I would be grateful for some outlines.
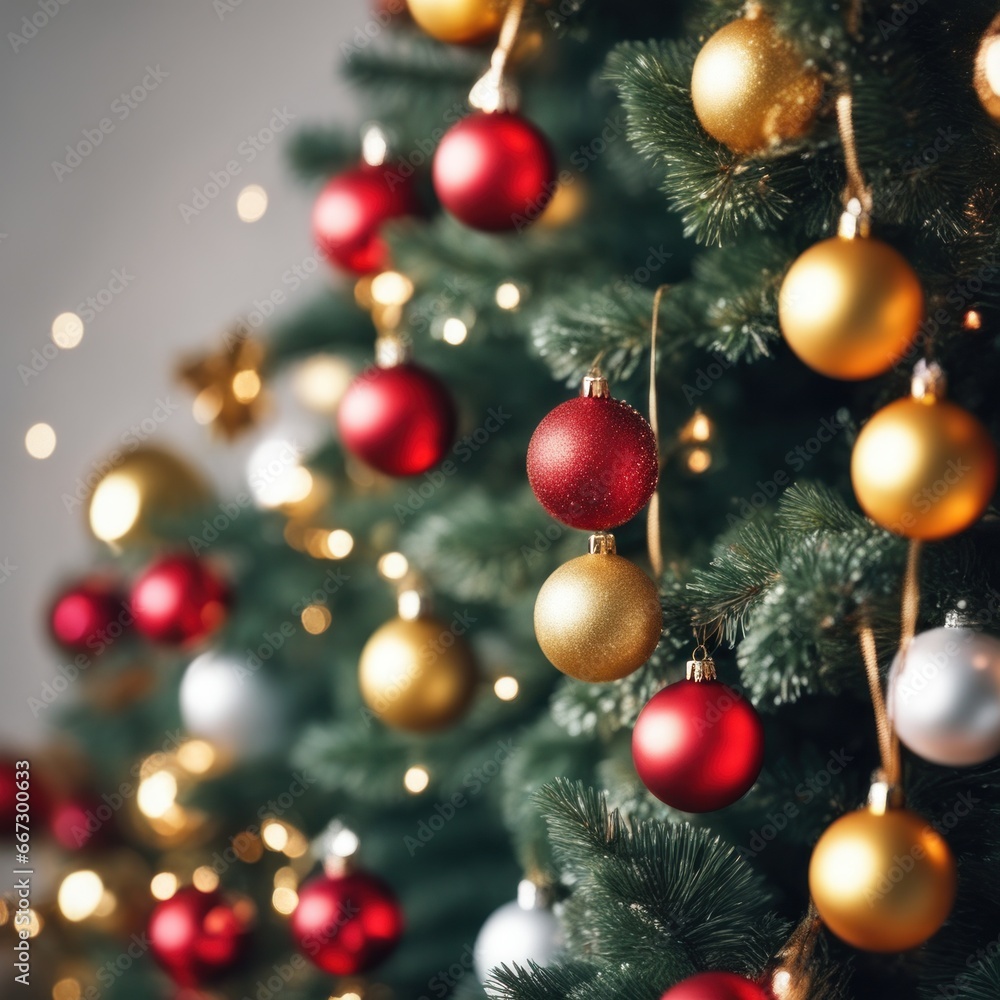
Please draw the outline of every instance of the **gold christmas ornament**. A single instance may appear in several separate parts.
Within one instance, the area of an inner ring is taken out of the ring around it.
[[[814,848],[809,868],[809,889],[822,920],[833,933],[856,948],[876,952],[899,952],[919,946],[939,929],[949,915],[956,892],[956,867],[947,843],[922,817],[904,808],[890,808],[880,812],[870,807],[843,815],[826,830]]]
[[[156,540],[161,524],[190,514],[208,502],[212,495],[209,486],[191,466],[171,452],[151,446],[140,446],[128,453],[114,452],[91,477],[80,480],[83,487],[91,489],[88,506],[88,520],[91,531],[97,539],[118,545],[128,545]]]
[[[988,115],[996,121],[1000,123],[1000,14],[990,25],[980,42],[975,61],[973,81],[975,89],[980,101]]]
[[[534,624],[536,637],[544,654],[558,670],[578,680],[593,683],[614,681],[631,674],[648,660],[658,644],[662,628],[662,613],[656,586],[650,578],[631,562],[615,554],[613,536],[600,534],[591,537],[591,552],[568,562],[551,574],[539,591],[534,610]]]
[[[828,377],[850,380],[866,379],[887,371],[903,357],[911,347],[923,317],[924,299],[920,282],[910,265],[895,249],[876,239],[860,237],[850,239],[839,236],[822,241],[808,249],[793,263],[784,280],[779,295],[779,317],[782,333],[795,354],[809,367]]]
[[[806,64],[794,46],[779,34],[772,20],[761,12],[757,11],[722,28],[709,38],[698,55],[692,72],[691,93],[695,111],[701,124],[710,135],[737,153],[754,153],[803,135],[810,129],[822,96],[823,82],[816,69]]]
[[[997,480],[997,453],[987,430],[972,414],[955,404],[930,396],[920,399],[911,397],[898,400],[878,411],[861,430],[852,453],[851,476],[856,496],[865,513],[882,527],[909,538],[927,540],[945,538],[965,530],[979,519],[995,491]]]
[[[260,343],[251,339],[246,324],[238,323],[227,333],[225,345],[221,349],[188,359],[180,364],[178,379],[195,393],[193,408],[195,418],[199,423],[206,424],[228,441],[258,424],[265,401],[261,371],[264,359],[264,350]]]
[[[407,0],[410,12],[415,22],[429,35],[440,41],[453,44],[474,44],[482,42],[498,32],[507,6],[507,0]]]
[[[477,670],[471,649],[463,636],[467,627],[458,615],[451,623],[427,616],[421,616],[410,620],[398,617],[381,626],[370,638],[362,651],[359,667],[360,690],[365,704],[385,725],[415,732],[438,730],[457,720],[469,707],[477,682]]]

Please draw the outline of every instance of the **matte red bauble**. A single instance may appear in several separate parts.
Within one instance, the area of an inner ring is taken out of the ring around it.
[[[241,903],[230,904],[219,891],[203,892],[193,887],[185,887],[177,891],[174,896],[156,905],[150,918],[147,932],[152,954],[161,967],[181,986],[192,987],[209,984],[218,980],[241,965],[249,947],[251,908]]]
[[[397,945],[403,932],[403,914],[397,897],[381,879],[365,872],[357,871],[338,876],[318,875],[301,888],[297,906],[291,917],[291,931],[300,951],[316,965],[333,975],[355,975],[370,969],[385,959]]]
[[[594,531],[613,528],[630,519],[649,502],[658,482],[658,460],[656,444],[651,427],[638,411],[623,401],[606,396],[582,396],[560,404],[543,419],[536,429],[529,444],[527,459],[528,478],[536,497],[549,514],[571,527]]]
[[[96,576],[84,580],[64,591],[55,601],[50,616],[51,634],[56,643],[73,652],[98,652],[121,635],[131,617],[123,613],[124,597],[112,581]]]
[[[388,264],[388,247],[381,234],[381,226],[389,220],[413,214],[418,210],[412,179],[404,178],[390,166],[375,166],[363,165],[344,172],[329,180],[318,196],[312,215],[314,239],[319,250],[330,262],[356,274],[367,274],[383,270]]]
[[[113,838],[113,819],[106,818],[102,820],[100,816],[106,816],[107,804],[99,798],[73,798],[58,800],[52,807],[48,825],[53,837],[65,850],[76,851],[108,844]]]
[[[555,190],[555,160],[548,140],[538,128],[515,112],[476,112],[459,121],[446,132],[435,154],[433,165],[433,188],[445,209],[468,226],[485,231],[519,230],[539,217]]]
[[[770,1000],[768,993],[761,987],[743,977],[728,972],[706,972],[688,978],[677,984],[666,992],[660,1000]]]
[[[347,450],[380,472],[397,477],[418,475],[428,470],[441,461],[454,440],[457,418],[454,404],[447,388],[436,375],[417,365],[406,362],[389,367],[373,367],[356,378],[342,397],[338,412],[338,424],[341,441]]]
[[[177,555],[164,558],[149,567],[133,586],[131,593],[131,607],[137,629],[145,636],[155,642],[177,645],[193,644],[205,638],[223,624],[226,618],[230,595],[228,585],[207,563],[193,556]]]
[[[741,798],[755,782],[763,764],[764,746],[763,725],[753,706],[737,692],[717,680],[682,680],[658,692],[641,711],[634,727],[632,745],[633,760],[640,779],[653,795],[676,809],[696,813],[712,811],[727,806]]]

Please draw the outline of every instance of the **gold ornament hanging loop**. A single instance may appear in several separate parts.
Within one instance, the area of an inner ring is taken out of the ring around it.
[[[517,89],[506,81],[506,69],[509,57],[517,38],[525,6],[527,0],[510,0],[501,28],[497,45],[492,54],[489,68],[484,75],[477,80],[469,94],[468,101],[471,107],[486,112],[492,112],[516,110],[518,99]]]
[[[656,378],[657,364],[657,342],[660,306],[664,293],[670,289],[670,285],[665,284],[659,286],[654,294],[650,341],[650,373],[648,399],[649,421],[653,434],[657,455],[660,453],[660,442],[658,416],[658,402]],[[659,580],[662,575],[664,566],[660,520],[660,480],[651,497],[647,514],[647,544],[650,562],[656,579]]]

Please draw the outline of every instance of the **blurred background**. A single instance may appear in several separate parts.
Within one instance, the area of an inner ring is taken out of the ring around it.
[[[45,637],[44,608],[59,581],[87,568],[95,546],[84,527],[84,507],[73,496],[106,455],[137,437],[197,455],[224,495],[237,489],[252,441],[211,443],[191,415],[191,397],[174,379],[179,359],[192,348],[207,348],[239,314],[257,318],[268,300],[277,314],[300,308],[330,273],[318,269],[293,293],[283,276],[313,254],[308,219],[314,192],[294,181],[282,155],[291,134],[309,120],[352,120],[350,98],[333,73],[342,47],[371,15],[363,0],[300,0],[291,6],[259,0],[190,0],[177,4],[137,4],[121,0],[51,0],[49,17],[35,0],[5,0],[0,15],[4,54],[0,61],[0,115],[6,136],[0,211],[0,262],[4,309],[0,361],[5,416],[0,448],[7,483],[0,493],[0,608],[5,638],[0,706],[0,745],[35,745],[43,739],[45,711],[33,714],[27,704],[56,673],[59,658]],[[43,24],[30,38],[23,19]]]

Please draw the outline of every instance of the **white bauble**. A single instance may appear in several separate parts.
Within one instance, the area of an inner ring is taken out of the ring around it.
[[[199,656],[187,667],[181,682],[179,696],[181,718],[188,734],[207,740],[226,757],[240,761],[251,760],[266,756],[280,749],[287,740],[287,701],[282,691],[257,668],[234,657],[209,652]]]
[[[890,671],[887,701],[888,711],[900,740],[917,755],[933,763],[951,766],[967,766],[982,763],[1000,753],[1000,640],[988,634],[964,627],[939,627],[915,636],[903,657],[898,655]]]
[[[515,964],[525,968],[530,961],[544,967],[551,963],[559,950],[561,939],[561,930],[557,919],[550,909],[542,907],[525,908],[516,900],[499,907],[489,916],[478,934],[474,948],[475,969],[480,982],[485,984],[493,969],[504,964],[511,966]],[[487,995],[498,995],[487,989]]]

